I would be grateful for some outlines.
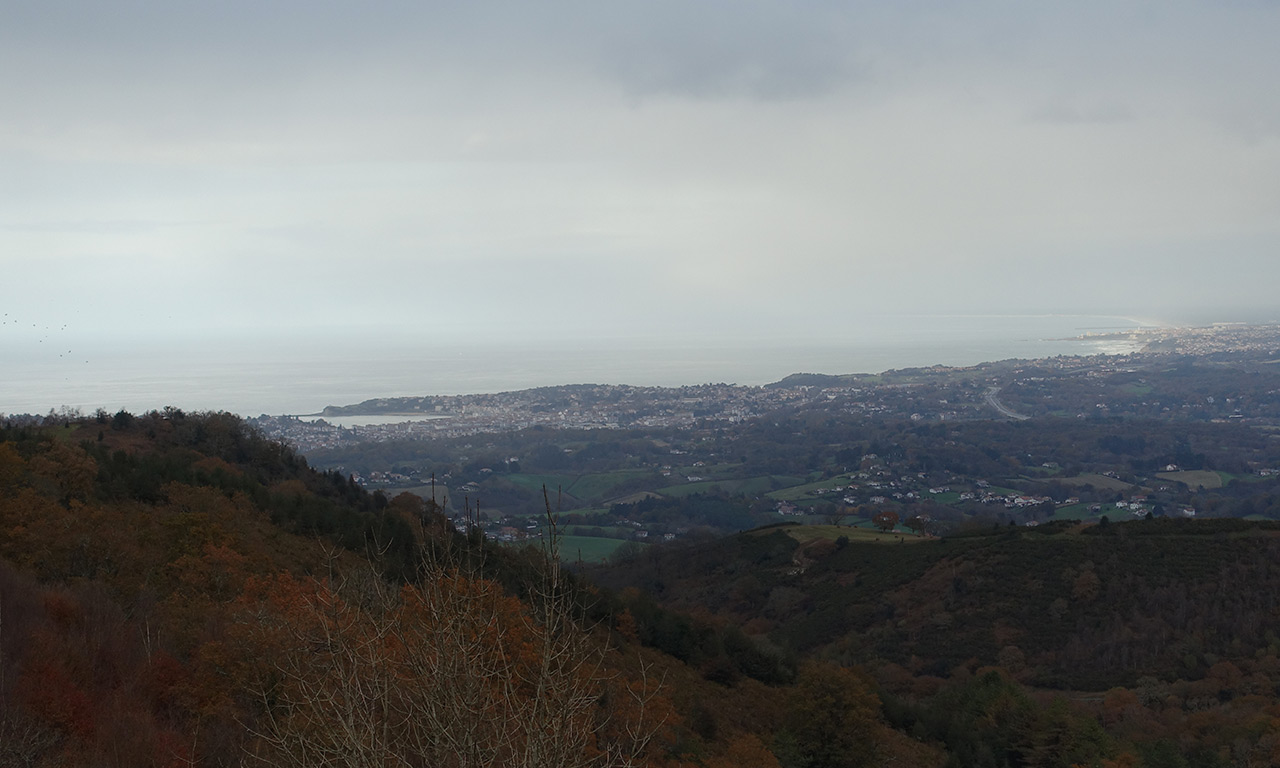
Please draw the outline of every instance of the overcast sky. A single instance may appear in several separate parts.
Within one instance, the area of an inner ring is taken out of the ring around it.
[[[891,314],[1103,313],[1160,321],[1276,319],[1280,263],[1280,3],[1242,0],[1207,2],[612,2],[83,2],[0,0],[0,244],[6,333],[11,339],[56,324],[139,340],[175,333],[410,333],[456,339],[654,336],[695,327],[701,335],[840,336],[863,316]]]

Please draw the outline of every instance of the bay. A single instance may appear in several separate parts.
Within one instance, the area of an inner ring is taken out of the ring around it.
[[[422,334],[360,338],[291,340],[263,338],[169,340],[165,342],[111,341],[56,357],[20,344],[0,344],[4,367],[0,388],[0,414],[43,413],[64,407],[88,413],[100,407],[112,412],[123,408],[136,413],[171,406],[189,410],[224,410],[247,416],[316,413],[328,405],[348,405],[379,397],[481,393],[580,383],[676,386],[705,383],[766,384],[796,372],[865,373],[938,364],[960,366],[1001,359],[1128,352],[1134,344],[1097,335],[1138,327],[1139,321],[1114,316],[1012,315],[862,317],[848,327],[805,338],[707,339],[692,337],[566,340],[521,344],[490,341],[472,343]]]

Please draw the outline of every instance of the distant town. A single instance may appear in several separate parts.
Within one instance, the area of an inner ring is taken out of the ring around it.
[[[997,361],[964,367],[937,366],[863,374],[798,373],[766,386],[707,384],[670,388],[578,383],[503,393],[389,398],[327,408],[313,417],[275,416],[251,420],[268,436],[291,443],[316,466],[337,472],[369,490],[437,499],[459,527],[477,524],[498,541],[522,541],[544,533],[547,488],[573,545],[598,558],[613,556],[620,543],[672,542],[700,530],[717,534],[782,521],[907,529],[920,536],[989,524],[1026,526],[1149,517],[1277,517],[1275,490],[1280,486],[1280,326],[1221,325],[1203,328],[1140,330],[1115,335],[1131,353]],[[362,416],[381,423],[356,426]]]
[[[1073,379],[1092,380],[1132,372],[1153,360],[1230,354],[1267,365],[1280,337],[1280,326],[1224,325],[1196,328],[1157,328],[1112,334],[1141,344],[1140,351],[1126,354],[993,362],[961,368],[940,366],[870,374],[833,375],[799,374],[767,386],[706,384],[678,387],[641,387],[618,384],[575,384],[500,393],[381,398],[344,406],[330,406],[317,416],[265,416],[250,420],[270,437],[287,441],[304,453],[356,443],[447,438],[540,427],[567,429],[691,428],[698,424],[740,422],[783,408],[839,398],[849,411],[881,416],[900,415],[920,422],[996,416],[1019,418],[1047,412],[1031,403],[1025,414],[1007,405],[1025,393]],[[1136,401],[1126,395],[1074,403],[1080,414],[1166,415],[1174,408],[1191,417],[1273,419],[1280,415],[1269,410],[1247,413],[1227,394],[1200,402]],[[403,417],[402,422],[340,426],[335,420],[360,416]],[[1076,396],[1086,395],[1091,387],[1079,386]],[[1051,410],[1062,416],[1061,406]]]

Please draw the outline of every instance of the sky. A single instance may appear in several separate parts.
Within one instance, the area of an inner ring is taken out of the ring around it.
[[[273,0],[75,2],[0,0],[0,346],[17,347],[62,328],[77,338],[150,343],[200,338],[534,340],[637,338],[841,338],[869,318],[922,315],[1097,313],[1167,323],[1280,318],[1280,3],[1260,0],[1036,3],[1006,1],[922,2],[353,2]]]

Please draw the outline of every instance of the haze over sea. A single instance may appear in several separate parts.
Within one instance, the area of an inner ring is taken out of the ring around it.
[[[1128,317],[1087,315],[973,316],[901,316],[858,321],[856,328],[841,329],[843,338],[696,340],[690,338],[602,339],[524,344],[496,342],[468,343],[422,336],[355,338],[322,343],[257,340],[196,340],[142,343],[100,342],[87,349],[53,338],[37,343],[0,339],[5,364],[0,414],[41,413],[60,408],[144,411],[172,405],[187,410],[225,410],[246,416],[315,413],[327,405],[347,405],[379,397],[495,392],[577,383],[673,386],[720,382],[760,386],[795,372],[874,373],[890,369],[936,365],[968,365],[999,359],[1128,352],[1134,345],[1123,340],[1089,338],[1085,336],[1136,328],[1146,324]]]

